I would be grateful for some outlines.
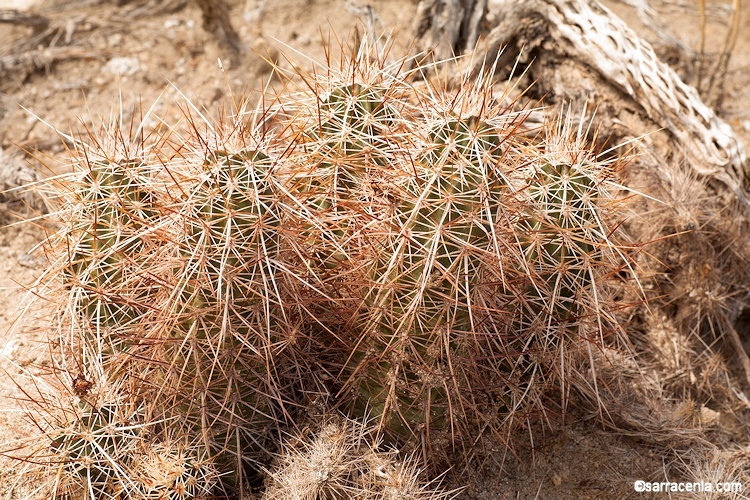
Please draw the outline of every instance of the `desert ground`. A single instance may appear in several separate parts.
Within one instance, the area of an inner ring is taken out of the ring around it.
[[[37,196],[1,192],[65,170],[68,142],[63,134],[87,134],[121,113],[126,123],[134,111],[155,106],[162,116],[179,116],[179,101],[184,98],[215,116],[223,102],[279,84],[268,61],[290,68],[289,53],[303,66],[306,57],[322,58],[324,44],[334,36],[343,37],[359,22],[363,4],[341,0],[229,0],[232,21],[243,49],[237,56],[202,25],[201,11],[192,1],[0,0],[0,309],[0,442],[34,435],[34,425],[25,413],[23,384],[29,382],[28,373],[42,372],[47,362],[44,305],[17,321],[46,265],[37,245],[54,226],[54,222],[37,218],[45,206]],[[712,422],[700,439],[708,444],[692,455],[678,449],[685,441],[653,440],[637,432],[619,432],[601,424],[594,413],[571,405],[564,418],[527,428],[522,443],[511,452],[499,441],[465,469],[446,476],[446,488],[465,488],[458,498],[477,499],[651,498],[633,491],[633,481],[737,480],[750,478],[748,462],[705,450],[740,449],[747,444],[750,421],[739,422],[704,406],[693,419]],[[710,88],[699,76],[720,51],[730,24],[731,2],[716,0],[703,5],[706,13],[706,33],[701,33],[701,3],[697,0],[609,0],[604,3],[637,30],[688,83],[703,85],[703,97],[750,147],[750,30],[740,30],[725,74]],[[418,0],[372,2],[381,29],[393,31],[395,53],[408,50]],[[28,474],[29,464],[4,456],[0,460],[0,499],[26,499],[43,478]],[[44,16],[48,24],[5,22],[4,12]],[[645,24],[639,13],[644,8],[652,9],[661,25],[658,31]],[[750,6],[742,1],[741,26],[750,26]],[[738,331],[746,346],[750,346],[750,331]],[[681,498],[680,494],[658,494],[652,498]],[[750,496],[749,482],[738,498]]]

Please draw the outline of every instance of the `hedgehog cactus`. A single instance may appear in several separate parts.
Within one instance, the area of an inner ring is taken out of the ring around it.
[[[284,193],[271,173],[276,163],[256,145],[256,137],[243,129],[204,150],[209,137],[199,137],[186,153],[166,161],[158,157],[160,149],[137,153],[119,162],[96,161],[82,174],[73,174],[64,194],[68,195],[63,214],[73,238],[65,236],[58,241],[68,254],[62,267],[64,293],[75,298],[73,311],[64,308],[59,318],[61,326],[71,321],[85,336],[83,344],[73,341],[76,362],[91,369],[94,363],[114,379],[138,376],[133,396],[156,402],[149,412],[152,418],[165,420],[202,444],[225,473],[222,478],[227,490],[242,488],[250,472],[273,445],[267,443],[277,419],[288,418],[283,408],[299,376],[299,360],[280,367],[290,344],[288,335],[295,335],[300,322],[295,303],[300,301],[297,282],[284,265]],[[115,476],[106,481],[122,484],[123,478]]]
[[[134,480],[136,484],[135,493],[131,498],[136,498],[170,500],[195,500],[211,498],[218,483],[218,476],[211,462],[204,457],[201,457],[195,449],[174,443],[159,443],[149,447],[134,465]]]
[[[588,165],[557,164],[544,162],[540,167],[535,178],[530,182],[529,195],[535,206],[536,214],[523,222],[523,231],[527,236],[523,244],[526,260],[534,272],[538,274],[551,299],[544,312],[559,321],[574,320],[580,309],[580,291],[589,289],[593,281],[592,264],[601,258],[597,243],[604,235],[593,238],[592,230],[598,229],[597,224],[598,211],[596,206],[598,194],[598,187],[594,178],[585,170]],[[529,293],[536,294],[538,289],[530,286]]]
[[[415,161],[411,170],[391,172],[391,183],[399,186],[398,201],[392,203],[385,227],[370,232],[371,244],[376,250],[356,329],[360,337],[345,369],[350,378],[348,385],[355,388],[354,410],[361,416],[369,412],[391,436],[399,440],[437,442],[435,436],[455,432],[457,424],[465,428],[467,423],[462,398],[466,380],[474,376],[477,368],[473,363],[478,345],[472,338],[482,330],[502,286],[498,265],[503,260],[493,233],[510,197],[505,185],[500,132],[505,120],[490,120],[483,116],[462,119],[454,114],[447,114],[430,126],[422,149],[414,151]]]
[[[140,271],[137,255],[145,251],[144,233],[155,218],[153,194],[147,182],[142,178],[144,167],[128,160],[116,161],[102,158],[92,159],[81,177],[72,220],[69,263],[63,271],[64,278],[76,300],[74,306],[80,315],[91,320],[99,329],[106,328],[121,330],[132,324],[143,311],[142,295],[135,284],[134,276]]]
[[[611,170],[616,167],[607,162],[598,161],[584,145],[581,130],[571,131],[570,118],[562,118],[550,135],[547,146],[526,169],[525,208],[519,226],[520,241],[525,263],[532,278],[526,289],[532,315],[546,318],[547,324],[560,326],[570,334],[574,334],[580,318],[587,315],[598,316],[599,321],[608,320],[606,311],[598,306],[596,292],[597,280],[625,264],[623,251],[611,241],[612,229],[608,227],[608,212],[611,208]]]
[[[360,83],[338,83],[320,102],[320,119],[317,126],[307,132],[314,140],[318,135],[324,142],[324,147],[331,147],[330,153],[340,157],[349,158],[360,156],[371,158],[378,164],[377,151],[387,145],[387,130],[395,123],[398,113],[393,108],[388,93],[388,89],[380,85],[372,85]]]
[[[282,212],[280,206],[283,198],[270,174],[273,163],[265,153],[253,148],[230,153],[223,150],[211,151],[182,215],[187,226],[182,248],[186,262],[177,287],[184,291],[182,318],[172,335],[193,341],[175,343],[170,349],[179,373],[180,385],[176,388],[183,402],[179,405],[194,435],[205,435],[210,449],[226,456],[218,460],[238,473],[236,477],[226,478],[241,483],[246,462],[258,459],[263,446],[263,436],[273,422],[274,404],[283,402],[275,384],[282,384],[284,380],[270,380],[266,370],[274,367],[272,354],[278,355],[280,348],[273,348],[273,344],[278,344],[294,313],[293,303],[282,295],[289,284],[282,279],[280,261]]]
[[[312,83],[319,94],[298,96],[297,111],[294,121],[302,124],[299,134],[297,150],[308,169],[295,173],[297,184],[294,189],[306,207],[308,221],[303,225],[302,232],[314,257],[316,268],[320,262],[323,275],[347,261],[356,258],[353,251],[357,244],[341,244],[356,236],[369,221],[360,214],[351,215],[370,200],[382,194],[377,186],[399,153],[398,144],[394,137],[395,130],[402,121],[404,103],[395,96],[399,92],[403,92],[403,86],[388,79],[386,74],[380,72],[360,74],[361,66],[348,68],[351,73]]]
[[[131,483],[128,473],[130,462],[139,443],[139,411],[126,411],[129,405],[118,402],[109,402],[96,406],[82,400],[79,405],[79,414],[73,422],[58,431],[58,435],[52,443],[52,447],[62,459],[63,468],[67,481],[83,490],[86,498],[116,498],[128,489]]]
[[[284,444],[273,469],[268,472],[268,485],[262,500],[311,500],[335,498],[354,498],[364,500],[410,499],[415,500],[439,500],[454,498],[455,492],[441,492],[436,490],[435,485],[426,485],[420,480],[421,470],[409,459],[401,461],[395,452],[384,452],[378,449],[379,437],[373,428],[362,422],[352,421],[335,416],[317,424],[316,432],[311,436],[299,436]]]
[[[62,461],[63,481],[59,490],[78,498],[99,499],[116,499],[120,498],[186,500],[205,498],[214,493],[218,476],[211,461],[204,458],[205,452],[199,447],[186,445],[179,441],[153,442],[149,437],[150,429],[143,423],[145,415],[143,406],[135,408],[122,396],[117,400],[110,400],[97,405],[81,399],[77,406],[78,413],[74,421],[59,429],[51,447]]]
[[[408,167],[392,166],[390,181],[398,200],[390,205],[386,227],[372,225],[366,245],[376,249],[359,309],[352,322],[358,335],[344,370],[354,394],[352,405],[357,415],[372,414],[391,437],[403,442],[420,441],[429,448],[447,433],[473,432],[493,410],[510,417],[521,404],[516,394],[523,393],[528,400],[538,399],[545,385],[534,377],[554,378],[557,362],[547,351],[561,324],[567,333],[565,342],[552,342],[560,350],[575,349],[579,315],[588,314],[599,318],[599,328],[610,319],[595,288],[599,279],[617,266],[619,258],[607,227],[604,166],[591,159],[580,138],[562,137],[546,150],[522,144],[513,137],[515,115],[496,105],[462,117],[456,111],[444,112],[427,128],[423,149],[412,151],[415,159]],[[477,407],[485,380],[497,380],[487,409]],[[477,103],[476,88],[467,88],[463,99]],[[582,309],[577,302],[593,298],[594,304]],[[418,123],[426,118],[412,115]],[[458,98],[458,109],[466,107]]]
[[[596,289],[625,258],[615,245],[606,207],[605,169],[566,128],[542,146],[517,132],[524,117],[493,96],[491,81],[484,75],[453,93],[427,82],[424,92],[407,84],[411,77],[360,51],[340,71],[320,71],[328,77],[309,77],[302,93],[280,95],[272,108],[259,110],[248,125],[240,108],[233,123],[206,124],[206,134],[191,119],[187,138],[173,131],[116,162],[102,150],[72,182],[62,212],[66,225],[56,247],[62,254],[63,293],[75,300],[74,314],[59,314],[58,331],[95,332],[61,344],[78,352],[60,362],[85,366],[97,361],[109,377],[130,381],[133,401],[147,401],[154,447],[174,428],[201,447],[219,474],[225,492],[242,495],[247,482],[274,448],[274,438],[294,425],[309,393],[334,393],[334,404],[356,416],[373,418],[391,441],[429,452],[445,439],[451,445],[472,446],[483,429],[503,426],[544,391],[535,374],[547,379],[549,347],[574,348],[586,316],[609,319]],[[169,487],[161,478],[147,494],[186,499],[211,489],[217,477],[177,454],[162,459],[182,471]],[[94,492],[133,486],[134,480],[106,463],[85,468]],[[57,442],[75,465],[92,452],[78,430]],[[111,424],[89,412],[82,426],[98,436]],[[149,467],[162,460],[150,456],[139,475],[158,477]],[[107,436],[119,454],[136,452]]]

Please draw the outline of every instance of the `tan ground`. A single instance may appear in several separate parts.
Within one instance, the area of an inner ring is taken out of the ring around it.
[[[332,29],[343,37],[358,18],[343,0],[233,0],[233,20],[244,44],[252,48],[240,61],[233,61],[216,40],[202,29],[200,10],[189,1],[138,1],[46,0],[32,8],[51,19],[55,34],[35,60],[27,63],[7,58],[33,34],[28,27],[0,23],[0,148],[0,165],[12,156],[36,168],[40,162],[21,151],[39,151],[36,156],[59,169],[56,161],[64,157],[64,141],[37,117],[62,130],[96,129],[101,116],[106,121],[122,107],[126,121],[133,107],[148,107],[163,93],[158,105],[163,113],[175,108],[176,89],[213,114],[222,100],[261,87],[269,79],[270,69],[261,56],[277,58],[282,45],[322,58],[321,37],[328,39]],[[574,410],[564,423],[553,424],[553,429],[532,429],[533,442],[509,455],[501,444],[468,471],[458,471],[449,486],[468,486],[462,498],[591,498],[633,498],[633,480],[680,479],[681,464],[671,463],[663,446],[656,447],[647,440],[619,435],[604,429]],[[45,232],[32,223],[0,228],[0,417],[0,437],[33,436],[33,428],[20,411],[23,394],[12,381],[28,366],[33,371],[43,369],[43,320],[19,325],[13,323],[26,292],[43,270],[42,260],[27,254]],[[750,144],[750,29],[741,33],[723,87],[713,89],[708,98],[724,97],[717,111]],[[701,45],[698,0],[649,2],[658,9],[667,31],[696,52]],[[692,83],[696,82],[697,62],[644,27],[627,3],[608,3],[646,37]],[[397,52],[407,45],[417,1],[384,0],[373,2],[384,28],[396,27]],[[0,462],[0,500],[28,498],[34,479],[23,475],[25,464],[3,458]],[[710,2],[706,52],[715,53],[723,42],[728,2]],[[21,207],[0,204],[0,225],[13,220],[7,210]],[[0,8],[22,8],[26,2],[0,0]],[[743,26],[750,26],[750,8],[744,13]],[[217,59],[221,58],[226,72],[221,72]]]

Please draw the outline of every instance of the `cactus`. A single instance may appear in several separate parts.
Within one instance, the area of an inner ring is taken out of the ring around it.
[[[190,195],[190,203],[181,215],[187,225],[182,250],[186,264],[178,286],[185,290],[183,317],[172,334],[193,342],[174,344],[172,357],[178,360],[180,386],[175,389],[184,402],[179,406],[193,435],[205,435],[211,451],[225,455],[217,461],[237,473],[223,478],[240,485],[247,476],[247,462],[257,461],[263,447],[264,436],[273,422],[274,406],[283,402],[274,384],[284,382],[270,380],[266,370],[273,366],[273,344],[278,343],[293,311],[290,303],[283,298],[284,286],[276,260],[280,258],[282,214],[280,210],[281,197],[269,173],[274,164],[265,153],[257,150],[241,150],[231,154],[220,150],[209,152],[205,167]],[[282,304],[290,306],[285,312],[281,310]]]
[[[361,229],[360,223],[368,223],[360,217],[351,217],[353,206],[364,200],[370,200],[379,195],[377,184],[398,153],[398,145],[393,132],[402,120],[403,103],[396,96],[404,90],[402,85],[389,80],[383,72],[359,74],[360,67],[353,63],[346,73],[313,83],[319,94],[297,97],[295,122],[300,121],[298,152],[310,169],[297,173],[296,191],[307,210],[309,223],[302,226],[302,236],[313,253],[313,259],[321,264],[318,272],[325,274],[345,261],[360,258],[342,248],[342,243],[355,236]]]
[[[359,335],[345,371],[355,392],[354,411],[360,417],[369,412],[391,436],[399,441],[438,443],[439,437],[466,427],[471,416],[461,393],[469,388],[464,385],[478,367],[472,366],[478,345],[470,338],[482,331],[482,322],[486,324],[489,302],[477,303],[481,296],[501,295],[500,277],[493,268],[502,258],[493,235],[496,218],[506,210],[505,201],[508,197],[501,160],[503,153],[498,125],[486,116],[462,118],[452,113],[446,113],[428,126],[422,151],[416,151],[415,173],[410,177],[395,171],[392,184],[401,183],[400,200],[392,206],[387,229],[372,231],[371,236],[377,255],[370,269],[357,330]]]
[[[436,500],[452,498],[456,492],[441,491],[437,485],[425,482],[420,477],[422,471],[409,459],[400,462],[395,453],[379,450],[381,444],[374,429],[362,423],[341,418],[330,418],[323,422],[312,436],[293,437],[283,446],[275,467],[267,472],[267,487],[262,499],[267,500],[298,499],[311,500],[322,498],[357,498],[365,500],[383,500],[407,498],[417,500]]]
[[[598,211],[596,206],[599,193],[596,181],[587,170],[591,165],[544,162],[540,166],[536,176],[530,182],[529,195],[535,206],[536,214],[522,221],[522,233],[527,235],[522,244],[527,263],[541,279],[541,284],[549,295],[550,303],[545,305],[544,312],[551,315],[557,321],[571,321],[577,317],[581,309],[579,291],[587,289],[593,284],[591,264],[600,259],[601,250],[595,246],[597,242],[591,233],[596,229]],[[535,295],[540,293],[537,287],[529,286],[529,294]]]
[[[305,132],[310,140],[319,140],[323,154],[342,159],[360,158],[382,164],[383,159],[380,153],[388,148],[388,129],[394,125],[399,112],[393,108],[388,88],[382,85],[361,83],[336,83],[319,104],[320,120]],[[355,177],[342,179],[343,185],[361,180]]]
[[[437,448],[471,447],[486,428],[502,430],[542,397],[548,381],[560,376],[566,353],[592,338],[585,324],[613,322],[596,291],[627,258],[616,244],[608,213],[607,172],[612,169],[587,151],[580,136],[563,127],[542,144],[517,132],[523,116],[492,95],[492,83],[485,74],[453,94],[426,81],[425,91],[410,87],[406,76],[362,51],[344,61],[342,72],[320,71],[327,77],[307,77],[306,92],[278,95],[272,108],[259,110],[248,125],[240,107],[233,121],[201,126],[188,114],[187,135],[156,136],[130,156],[89,147],[90,160],[76,158],[81,171],[68,185],[62,215],[66,224],[55,245],[64,263],[50,271],[51,281],[63,275],[63,295],[75,304],[56,315],[63,369],[99,363],[109,378],[129,383],[131,401],[145,402],[149,436],[109,436],[110,421],[87,408],[79,426],[56,442],[71,464],[71,476],[88,477],[92,496],[135,487],[133,477],[122,473],[115,460],[79,464],[94,453],[80,434],[88,429],[129,463],[144,463],[137,475],[153,479],[145,497],[194,498],[213,490],[240,496],[276,448],[279,434],[295,425],[311,394],[330,393],[337,408],[359,418],[372,417],[390,443],[421,451],[428,463]],[[175,431],[195,446],[191,460],[169,444]],[[169,485],[160,466],[181,470]],[[138,451],[124,442],[145,441]]]
[[[111,352],[119,350],[123,339],[109,334],[109,329],[123,334],[144,313],[144,292],[138,285],[138,275],[144,271],[138,255],[148,251],[144,234],[156,218],[153,194],[145,175],[146,166],[138,164],[138,159],[115,161],[102,157],[89,159],[77,183],[68,243],[71,253],[62,274],[74,300],[74,314],[86,319],[97,333],[106,337],[106,341],[112,343]]]
[[[62,464],[64,483],[55,488],[62,493],[66,492],[88,500],[113,499],[117,498],[187,500],[207,498],[215,493],[218,476],[211,461],[206,458],[200,447],[183,445],[179,441],[153,442],[149,437],[149,429],[144,424],[144,407],[132,408],[123,397],[121,401],[108,401],[98,405],[93,405],[84,400],[79,401],[77,419],[57,431],[52,446]]]
[[[133,479],[136,484],[136,493],[133,497],[148,499],[179,500],[195,500],[212,498],[218,482],[218,475],[212,463],[200,454],[200,448],[185,446],[172,442],[160,443],[149,446],[137,460],[133,468]]]
[[[132,487],[132,480],[128,472],[130,461],[141,440],[139,429],[142,411],[131,408],[125,403],[118,401],[106,402],[97,406],[82,400],[78,406],[79,413],[74,421],[59,430],[52,444],[53,450],[60,456],[65,478],[74,485],[79,485],[87,499],[95,499],[118,498]]]
[[[612,229],[608,226],[613,204],[611,192],[615,184],[611,181],[612,171],[618,167],[607,161],[601,161],[585,146],[581,130],[572,130],[571,118],[560,116],[559,121],[552,126],[546,145],[525,169],[524,212],[518,226],[519,242],[531,280],[524,289],[531,307],[527,309],[531,316],[544,317],[549,325],[557,325],[570,342],[578,330],[578,320],[586,316],[596,316],[601,324],[612,321],[596,294],[597,281],[628,263],[623,250],[612,241]],[[530,316],[526,322],[534,321]]]
[[[298,366],[275,368],[275,362],[284,360],[285,336],[298,326],[293,277],[284,276],[282,252],[283,194],[270,174],[275,164],[261,149],[232,142],[240,133],[202,152],[209,138],[201,137],[188,153],[165,164],[158,156],[165,146],[118,161],[79,162],[85,172],[71,175],[65,189],[64,218],[70,222],[56,244],[65,249],[62,266],[63,294],[74,297],[74,309],[64,308],[57,321],[62,326],[70,322],[84,335],[81,341],[65,339],[80,364],[101,363],[101,368],[112,380],[137,378],[132,397],[154,402],[148,410],[151,420],[164,420],[204,446],[213,461],[222,467],[224,490],[242,489],[260,460],[273,446],[267,442],[278,419],[288,418],[283,407],[289,399],[284,393],[295,380],[286,372]],[[122,477],[106,478],[111,471],[101,469],[102,482],[122,483]],[[107,158],[107,151],[97,151],[96,157]]]
[[[169,188],[174,194],[170,224],[173,266],[169,296],[150,321],[159,325],[160,343],[154,357],[165,362],[153,368],[150,392],[168,396],[159,410],[183,432],[201,441],[220,471],[224,489],[240,495],[274,445],[270,440],[279,426],[291,419],[289,407],[293,405],[305,366],[303,290],[296,275],[301,272],[289,256],[295,256],[294,201],[289,198],[275,153],[264,145],[254,130],[247,131],[239,124],[232,136],[219,139],[197,136],[186,162],[171,168],[176,183]]]
[[[510,422],[517,411],[538,402],[551,381],[564,376],[565,353],[588,345],[577,333],[584,328],[581,316],[595,317],[599,328],[608,328],[612,320],[596,288],[602,279],[623,263],[625,257],[612,241],[607,212],[607,165],[593,159],[580,137],[572,137],[564,126],[545,148],[514,139],[516,115],[498,104],[471,110],[483,88],[468,86],[446,107],[433,101],[438,117],[428,120],[431,110],[411,117],[425,130],[422,148],[412,152],[416,161],[407,166],[394,162],[386,179],[398,198],[387,209],[357,208],[348,215],[355,220],[357,212],[388,213],[387,224],[370,226],[364,246],[375,249],[363,280],[359,305],[347,327],[356,333],[346,348],[347,362],[342,371],[348,380],[340,394],[354,394],[348,405],[359,418],[369,412],[393,440],[432,450],[447,435],[471,434],[493,417]],[[487,386],[486,380],[497,380],[497,386]],[[577,304],[583,299],[590,303],[583,308]]]

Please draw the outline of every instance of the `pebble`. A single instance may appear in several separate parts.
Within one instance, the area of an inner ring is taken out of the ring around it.
[[[710,426],[717,425],[719,422],[722,414],[705,406],[702,406],[700,411],[701,423],[706,426]]]
[[[38,267],[37,259],[33,256],[25,252],[19,252],[17,255],[17,260],[20,265],[24,267],[30,268],[34,268]]]
[[[121,57],[116,57],[109,60],[102,69],[103,74],[104,73],[114,74],[123,76],[136,74],[140,69],[140,64],[137,58]]]
[[[107,42],[110,47],[116,48],[120,46],[122,44],[123,40],[123,36],[119,33],[115,33],[108,37]]]
[[[19,347],[20,343],[18,339],[9,339],[0,349],[0,358],[4,358],[9,360],[13,360],[15,354]]]

